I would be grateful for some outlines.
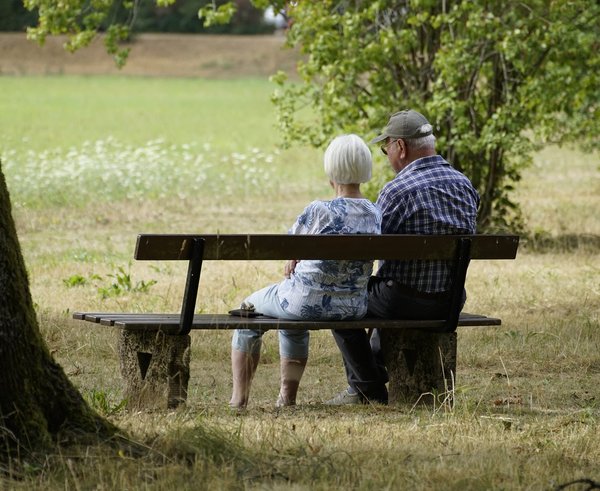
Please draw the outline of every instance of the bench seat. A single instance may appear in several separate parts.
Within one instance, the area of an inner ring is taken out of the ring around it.
[[[264,316],[249,318],[234,316],[226,314],[194,314],[191,330],[200,329],[206,330],[215,329],[231,330],[236,329],[305,329],[312,330],[335,329],[360,329],[375,328],[398,329],[417,329],[435,331],[443,329],[446,321],[442,319],[436,320],[380,319],[371,318],[367,319],[340,321],[301,321],[285,320]],[[74,312],[73,319],[82,320],[106,326],[114,326],[128,330],[161,331],[167,334],[177,334],[179,330],[180,313],[165,314],[107,313]],[[501,319],[475,314],[461,313],[458,322],[458,326],[470,327],[483,326],[501,326]]]

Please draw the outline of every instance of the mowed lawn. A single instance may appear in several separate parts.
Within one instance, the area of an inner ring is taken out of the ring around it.
[[[174,412],[138,413],[123,409],[115,331],[70,320],[73,310],[124,311],[176,311],[180,306],[186,267],[167,263],[132,263],[136,233],[235,232],[284,233],[309,200],[331,197],[322,169],[322,152],[308,148],[279,149],[275,113],[268,100],[274,86],[258,78],[226,81],[122,77],[56,77],[0,77],[0,153],[41,327],[50,349],[91,405],[150,448],[148,455],[133,460],[98,448],[58,452],[3,486],[27,489],[449,489],[551,489],[569,481],[586,478],[600,481],[600,218],[600,157],[576,149],[548,147],[537,154],[517,192],[530,233],[514,261],[473,264],[469,270],[467,310],[502,317],[502,328],[460,330],[454,408],[368,407],[328,408],[321,403],[345,386],[341,359],[328,331],[312,334],[310,359],[295,411],[274,409],[278,388],[277,338],[267,333],[248,411],[240,414],[228,410],[230,332],[193,332],[191,393],[186,407]],[[223,312],[238,305],[247,293],[280,278],[282,263],[205,264],[197,308],[205,312]],[[377,165],[385,164],[373,148]]]

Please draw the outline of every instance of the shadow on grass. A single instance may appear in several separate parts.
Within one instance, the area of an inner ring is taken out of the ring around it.
[[[26,489],[138,489],[140,485],[166,489],[228,489],[239,490],[254,486],[300,485],[315,489],[321,487],[328,488],[334,484],[346,487],[357,480],[361,474],[358,465],[349,453],[337,451],[329,453],[309,445],[301,438],[295,439],[289,435],[281,442],[271,439],[252,444],[242,441],[243,422],[222,427],[201,422],[181,426],[174,430],[141,442],[130,441],[126,448],[100,440],[87,446],[57,446],[55,451],[42,455],[34,462],[14,462],[0,466],[0,489],[9,489],[18,484]]]
[[[242,441],[242,432],[243,422],[233,427],[218,427],[202,422],[189,429],[179,429],[156,441],[153,447],[158,448],[171,460],[193,466],[208,464],[216,471],[227,469],[237,482],[248,484],[269,483],[300,483],[307,485],[331,481],[351,483],[357,476],[357,466],[355,462],[350,465],[352,458],[349,454],[337,452],[330,454],[308,444],[301,438],[294,439],[293,434],[286,435],[285,442],[266,440],[257,445],[250,445]]]

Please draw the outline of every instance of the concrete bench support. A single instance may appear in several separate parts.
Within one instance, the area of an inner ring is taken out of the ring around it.
[[[169,335],[159,331],[135,331],[123,329],[120,334],[119,346],[121,373],[125,384],[124,391],[124,396],[128,401],[128,408],[148,408],[165,409],[165,403],[167,408],[175,408],[186,401],[190,371],[190,335]]]
[[[448,333],[437,333],[425,332],[411,329],[403,330],[389,330],[384,329],[381,334],[382,338],[383,353],[390,380],[389,385],[389,404],[406,403],[422,403],[435,406],[446,403],[453,404],[452,393],[455,384],[456,366],[457,340],[456,332]]]

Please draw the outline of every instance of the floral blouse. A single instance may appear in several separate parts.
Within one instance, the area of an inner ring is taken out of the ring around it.
[[[288,312],[306,319],[321,319],[336,320],[360,318],[367,313],[367,283],[373,269],[373,261],[355,260],[301,260],[296,266],[294,273],[279,284],[278,295],[281,307]],[[289,231],[290,234],[381,234],[381,211],[368,199],[336,198],[330,201],[314,201],[308,205]]]

